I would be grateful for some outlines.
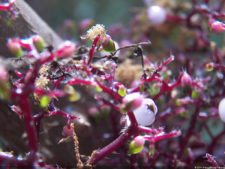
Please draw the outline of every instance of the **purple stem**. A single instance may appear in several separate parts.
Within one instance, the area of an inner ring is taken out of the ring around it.
[[[187,134],[183,137],[185,138],[181,139],[180,146],[180,151],[179,155],[182,156],[183,154],[183,152],[186,146],[187,145],[190,138],[192,134],[194,129],[195,129],[196,124],[199,112],[200,112],[200,103],[198,102],[197,101],[195,111],[193,115],[192,116],[192,117],[189,127],[187,131]]]
[[[119,137],[109,144],[103,148],[99,150],[89,159],[89,163],[90,165],[94,165],[103,158],[119,148],[127,142],[127,141],[132,135],[137,136],[139,131],[138,130],[138,124],[134,115],[133,112],[128,112],[127,114],[131,122],[131,126],[125,130],[126,131],[119,136]]]
[[[215,137],[214,138],[211,143],[208,147],[207,149],[207,153],[211,153],[209,154],[213,153],[215,146],[216,148],[217,143],[225,134],[225,127],[221,133],[220,133]]]
[[[128,116],[131,123],[132,132],[134,133],[134,137],[138,135],[139,133],[138,124],[133,112],[131,111],[127,113]]]
[[[124,145],[131,136],[131,128],[129,128],[123,133],[122,133],[119,137],[109,144],[103,148],[99,150],[96,152],[95,153],[91,158],[90,160],[89,158],[89,163],[90,165],[94,165],[99,161],[119,148]]]
[[[25,125],[28,137],[29,143],[29,145],[32,151],[36,152],[38,147],[37,142],[37,135],[35,127],[34,122],[32,115],[31,107],[30,102],[28,96],[24,96],[20,98],[18,102],[19,102],[18,105],[19,103],[22,113],[23,111],[24,117]]]
[[[0,6],[0,11],[10,11],[12,7],[13,6],[15,1],[12,1],[8,3],[1,3]]]
[[[130,156],[130,169],[138,169],[137,160],[137,156],[138,155],[134,154]]]

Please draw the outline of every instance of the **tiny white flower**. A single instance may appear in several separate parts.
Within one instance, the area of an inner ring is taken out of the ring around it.
[[[159,6],[153,5],[155,6],[149,6],[147,10],[147,13],[148,17],[152,24],[157,25],[162,24],[166,19],[166,10],[163,8]]]
[[[225,122],[225,98],[223,98],[220,102],[218,108],[219,115],[222,121]]]

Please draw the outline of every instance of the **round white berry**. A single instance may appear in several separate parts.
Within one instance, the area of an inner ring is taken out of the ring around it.
[[[158,110],[157,107],[152,99],[146,98],[148,99],[144,99],[141,106],[138,108],[134,110],[134,114],[139,125],[147,126],[152,124],[155,120],[155,116]]]
[[[157,25],[162,24],[166,19],[166,10],[163,8],[159,6],[149,6],[147,10],[147,14],[149,19],[152,24]]]
[[[220,102],[218,108],[219,115],[222,121],[225,122],[225,98],[223,98]]]

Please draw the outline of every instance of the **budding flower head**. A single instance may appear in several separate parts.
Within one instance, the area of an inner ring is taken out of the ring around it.
[[[225,24],[219,21],[214,21],[210,23],[208,24],[210,24],[210,28],[217,33],[221,33],[221,32],[225,31]]]
[[[7,43],[7,47],[8,47],[11,53],[17,57],[21,57],[23,55],[23,51],[20,44],[19,43],[19,42],[13,39],[9,39]]]
[[[123,97],[124,96],[126,95],[127,90],[125,86],[123,85],[119,85],[118,88],[118,94]]]
[[[144,148],[145,138],[142,136],[138,136],[134,138],[131,142],[129,146],[129,153],[132,154],[136,154],[140,153],[143,149]]]
[[[104,50],[109,51],[107,52],[112,52],[116,50],[115,44],[111,37],[108,35],[107,34],[103,41],[102,45]]]
[[[205,70],[209,72],[213,71],[214,69],[214,63],[210,62],[211,63],[207,63],[205,66]]]
[[[46,44],[44,40],[41,36],[37,35],[36,35],[32,37],[33,43],[36,48],[38,51],[39,52],[41,52],[45,49],[46,45]]]
[[[223,122],[225,122],[225,98],[223,98],[220,102],[218,108],[219,117],[220,117]]]
[[[190,75],[185,71],[184,71],[181,78],[181,85],[183,86],[187,85],[191,85],[192,83],[192,79]]]
[[[106,36],[106,33],[105,26],[101,24],[98,24],[92,27],[88,30],[86,35],[81,37],[83,39],[89,39],[93,41],[94,41],[95,38],[100,35],[104,37]]]
[[[147,14],[149,19],[152,24],[157,25],[162,24],[166,19],[166,10],[163,8],[159,6],[153,5],[155,6],[149,6],[147,10]]]
[[[56,53],[57,57],[60,58],[71,56],[75,53],[76,48],[75,44],[69,41],[67,41],[63,43],[59,48]]]
[[[68,124],[63,127],[62,135],[65,137],[73,136],[74,131],[71,125]]]

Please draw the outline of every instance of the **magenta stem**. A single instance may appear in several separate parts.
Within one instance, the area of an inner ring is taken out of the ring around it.
[[[131,128],[128,128],[125,132],[120,135],[119,137],[109,144],[103,148],[99,150],[93,155],[89,161],[90,166],[91,165],[94,165],[99,161],[119,148],[127,142],[127,141],[131,136]]]
[[[95,50],[97,46],[100,39],[100,35],[98,35],[94,40],[92,44],[92,46],[90,50],[89,51],[89,56],[87,64],[89,65],[91,63],[95,53]]]
[[[159,141],[175,137],[179,136],[181,133],[180,131],[175,131],[167,134],[162,133],[164,134],[161,134],[153,136],[147,136],[149,135],[143,137],[151,143],[155,143]]]
[[[32,116],[31,107],[29,100],[30,99],[26,96],[21,96],[21,97],[18,102],[19,102],[20,107],[22,112],[23,112],[25,124],[26,129],[28,137],[29,143],[30,148],[35,152],[36,152],[38,147],[37,142],[37,135],[36,130],[34,125],[34,121]]]
[[[0,11],[9,11],[12,7],[13,6],[15,1],[13,0],[12,0],[8,3],[5,3],[0,5]]]

